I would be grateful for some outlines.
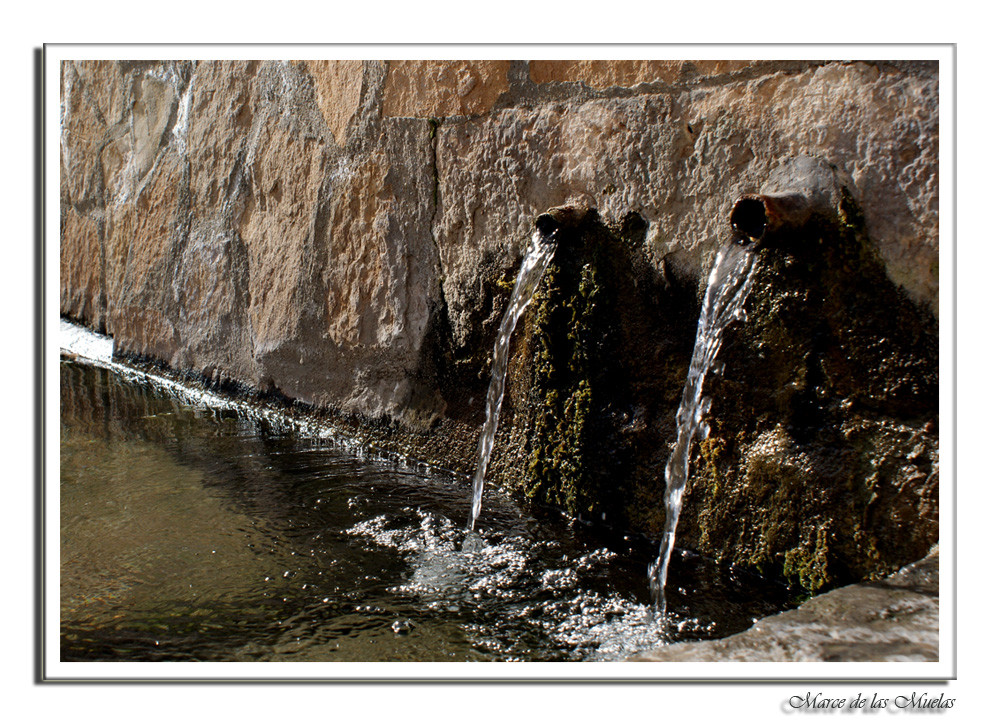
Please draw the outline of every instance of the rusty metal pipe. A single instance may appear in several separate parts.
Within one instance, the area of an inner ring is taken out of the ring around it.
[[[849,179],[840,177],[834,167],[822,159],[809,156],[798,156],[784,161],[773,170],[759,192],[746,194],[738,198],[732,208],[729,220],[734,239],[737,243],[758,245],[764,242],[780,242],[782,238],[821,218],[835,220],[841,195],[841,187],[849,184]]]
[[[815,214],[819,209],[804,195],[794,193],[774,195],[748,194],[739,198],[733,206],[730,216],[730,225],[738,243],[747,244],[758,244],[783,232],[803,227]]]

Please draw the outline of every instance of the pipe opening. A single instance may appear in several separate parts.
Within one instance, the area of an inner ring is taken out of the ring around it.
[[[539,216],[535,222],[535,227],[540,233],[544,241],[550,242],[554,242],[556,233],[560,227],[559,223],[550,213],[546,213]]]
[[[763,200],[757,197],[749,196],[738,200],[731,213],[730,220],[732,228],[741,242],[759,241],[763,237],[768,225],[768,217],[766,205]]]
[[[587,214],[590,207],[584,203],[580,201],[549,209],[535,219],[535,226],[542,238],[543,243],[556,243],[572,230],[577,228]]]

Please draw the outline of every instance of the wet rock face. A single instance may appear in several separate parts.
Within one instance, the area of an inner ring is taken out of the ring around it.
[[[680,535],[725,557],[783,577],[812,592],[877,573],[887,573],[925,554],[938,539],[938,469],[937,446],[938,388],[937,324],[932,314],[905,297],[887,278],[851,197],[844,193],[836,203],[837,218],[820,218],[759,249],[758,271],[746,305],[747,321],[729,330],[719,357],[726,369],[706,382],[706,393],[714,398],[709,433],[694,464],[688,499],[699,512],[683,520]]]
[[[672,430],[672,407],[681,385],[698,312],[694,285],[664,286],[645,265],[640,248],[647,228],[637,215],[609,228],[592,209],[577,227],[561,236],[555,256],[524,319],[524,334],[510,361],[508,390],[511,421],[503,433],[502,454],[492,473],[535,505],[557,507],[573,515],[618,526],[654,526],[662,490],[662,465],[659,460],[664,436]]]
[[[693,461],[694,480],[681,524],[682,543],[787,575],[811,590],[917,558],[936,534],[936,359],[919,349],[937,349],[937,68],[929,63],[746,61],[454,61],[158,62],[66,62],[62,70],[60,312],[114,336],[117,352],[376,423],[389,421],[440,463],[470,470],[475,447],[446,440],[474,440],[482,419],[493,341],[536,216],[583,192],[592,199],[590,220],[560,248],[545,284],[513,340],[510,384],[489,479],[504,480],[534,502],[659,535],[663,470],[694,337],[704,278],[716,247],[727,240],[730,205],[740,194],[759,191],[791,157],[809,156],[837,169],[836,195],[850,201],[805,241],[806,254],[767,247],[745,326],[734,328],[723,352],[727,372],[710,381],[714,430]],[[795,505],[800,514],[780,516],[769,499]]]
[[[746,305],[746,318],[727,329],[715,372],[706,379],[705,394],[712,399],[708,434],[695,448],[678,536],[681,544],[785,580],[805,591],[815,592],[873,575],[886,574],[926,554],[938,538],[938,371],[936,319],[888,281],[850,196],[837,187],[828,165],[814,202],[827,211],[769,237],[756,249],[758,268]],[[524,322],[525,335],[510,359],[509,414],[492,473],[533,503],[558,508],[588,520],[638,528],[655,538],[662,524],[663,473],[699,314],[699,289],[678,282],[667,288],[642,271],[641,243],[648,230],[637,221],[609,228],[593,211],[575,233],[564,238]],[[797,177],[777,174],[786,188]]]

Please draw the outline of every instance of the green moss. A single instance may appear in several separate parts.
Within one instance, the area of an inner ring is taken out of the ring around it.
[[[932,451],[936,449],[937,379],[936,324],[892,284],[866,231],[862,212],[846,191],[836,218],[819,221],[759,251],[757,271],[746,307],[747,321],[729,329],[720,354],[726,375],[707,379],[705,393],[715,400],[710,421],[715,437],[736,441],[729,455],[712,440],[704,440],[689,486],[699,508],[697,534],[702,550],[777,576],[810,593],[890,571],[925,554],[936,535],[936,521],[926,513],[934,476]],[[755,442],[776,433],[782,443],[772,450]],[[681,534],[690,534],[691,518],[682,518]]]
[[[607,511],[608,450],[616,444],[603,410],[608,406],[615,364],[608,354],[613,350],[615,297],[608,258],[614,255],[615,238],[600,227],[562,243],[533,303],[526,325],[530,341],[530,410],[527,435],[528,461],[523,488],[526,498],[536,504],[557,506],[573,515],[590,517]]]
[[[534,417],[530,439],[530,460],[525,488],[528,499],[560,507],[575,515],[588,515],[594,512],[599,496],[594,484],[594,475],[588,474],[587,458],[595,419],[594,386],[601,383],[598,351],[606,331],[596,324],[606,300],[606,293],[594,264],[567,264],[550,271],[536,300],[537,310],[533,326],[535,334],[533,395],[544,401]]]
[[[699,449],[701,455],[700,470],[710,480],[712,497],[717,499],[725,494],[726,488],[724,472],[721,466],[721,459],[726,449],[725,441],[717,437],[708,437],[700,442]]]
[[[884,572],[921,556],[935,537],[936,435],[937,391],[936,327],[889,282],[856,204],[846,195],[837,218],[816,223],[776,246],[759,250],[758,269],[746,307],[747,320],[728,327],[719,358],[726,371],[706,379],[705,394],[714,399],[710,418],[712,436],[699,442],[678,531],[680,544],[787,581],[809,594]],[[576,237],[564,239],[527,315],[512,358],[509,435],[500,455],[508,461],[503,481],[537,506],[555,506],[571,514],[659,536],[663,521],[663,465],[676,432],[673,421],[693,346],[701,298],[695,284],[653,275],[643,253],[646,222],[629,214],[609,228],[593,217]],[[778,432],[776,446],[757,443]],[[512,278],[494,284],[500,294]]]
[[[501,292],[508,295],[511,293],[514,287],[516,279],[515,275],[508,275],[497,280],[496,284],[496,288]]]
[[[523,331],[513,349],[508,378],[508,413],[516,422],[498,456],[508,462],[503,478],[505,485],[535,507],[555,506],[575,516],[657,536],[662,532],[664,444],[673,436],[672,422],[685,377],[699,311],[695,284],[672,279],[667,284],[648,264],[642,249],[648,225],[638,213],[629,213],[607,226],[593,210],[575,231],[562,238],[549,269],[525,315]]]
[[[820,591],[831,583],[829,564],[830,547],[828,538],[827,527],[823,526],[809,535],[800,546],[789,550],[785,555],[783,570],[784,577],[789,581],[798,585],[812,594]]]

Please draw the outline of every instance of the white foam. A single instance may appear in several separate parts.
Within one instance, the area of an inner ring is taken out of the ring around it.
[[[110,363],[112,360],[114,345],[113,339],[72,323],[64,319],[60,319],[60,351],[97,362]]]

